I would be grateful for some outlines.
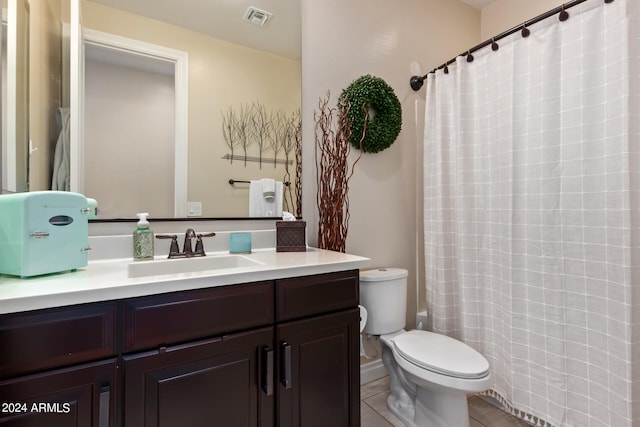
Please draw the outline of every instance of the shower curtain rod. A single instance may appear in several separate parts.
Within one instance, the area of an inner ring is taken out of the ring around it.
[[[446,67],[455,62],[458,56],[468,55],[468,62],[474,61],[471,53],[475,52],[487,46],[492,45],[492,50],[497,50],[498,46],[495,42],[516,32],[521,29],[523,37],[527,37],[530,32],[527,27],[546,19],[558,13],[562,14],[559,18],[562,22],[569,18],[566,10],[588,0],[573,0],[546,12],[510,29],[479,44],[451,59],[444,64],[434,69],[423,76],[412,76],[410,79],[410,86],[414,91],[418,91],[423,85],[423,83],[429,74]],[[615,0],[604,0],[605,3],[610,3]]]

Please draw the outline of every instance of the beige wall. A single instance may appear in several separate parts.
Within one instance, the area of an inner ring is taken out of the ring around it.
[[[258,163],[246,163],[234,161],[232,165],[221,157],[229,151],[222,137],[221,126],[221,112],[232,106],[238,110],[241,105],[260,100],[269,111],[281,109],[289,114],[300,109],[301,89],[301,62],[239,46],[198,33],[84,1],[82,5],[84,27],[184,51],[189,54],[189,151],[188,200],[202,202],[203,216],[213,217],[246,216],[248,212],[248,186],[231,187],[228,183],[229,178],[244,180],[265,177],[282,179],[283,173],[282,167],[274,168],[272,164],[263,164],[261,170]]]
[[[403,107],[403,127],[397,140],[389,149],[377,154],[365,154],[356,167],[349,191],[351,216],[346,252],[370,257],[372,267],[385,266],[409,269],[408,309],[407,314],[408,326],[414,326],[419,291],[424,294],[421,227],[422,133],[425,89],[415,92],[409,87],[409,77],[417,72],[424,74],[466,48],[478,43],[480,32],[480,12],[458,0],[410,0],[396,1],[374,0],[302,0],[303,90],[303,212],[308,225],[309,241],[317,243],[317,218],[314,157],[314,112],[321,97],[329,90],[334,98],[354,80],[363,75],[370,74],[383,78],[394,90]]]
[[[488,39],[522,23],[534,17],[563,4],[564,2],[560,0],[496,0],[481,10],[481,36],[482,40]]]
[[[403,108],[403,129],[397,141],[389,149],[377,154],[365,154],[356,167],[349,194],[351,218],[346,252],[371,257],[371,267],[390,266],[409,269],[407,326],[415,326],[415,312],[426,308],[424,276],[422,225],[422,150],[425,88],[415,93],[410,88],[408,82],[410,76],[417,73],[424,74],[467,49],[490,37],[561,4],[559,0],[499,0],[479,11],[457,0],[407,0],[400,2],[353,0],[346,2],[339,0],[302,0],[303,56],[303,78],[304,210],[308,225],[308,235],[311,242],[317,242],[317,210],[315,202],[314,131],[313,113],[320,97],[330,90],[334,98],[354,80],[364,74],[371,74],[382,78],[394,88]],[[362,14],[366,9],[366,19]]]

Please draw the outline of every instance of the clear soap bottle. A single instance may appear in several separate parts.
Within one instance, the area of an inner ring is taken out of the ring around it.
[[[138,213],[137,215],[139,219],[136,229],[133,234],[133,254],[134,260],[151,260],[154,256],[154,234],[150,227],[147,219],[148,213]]]

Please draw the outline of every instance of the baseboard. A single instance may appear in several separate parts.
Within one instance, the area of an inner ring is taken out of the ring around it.
[[[360,365],[360,384],[362,385],[374,381],[387,375],[386,369],[384,367],[381,358],[373,361],[365,363]]]

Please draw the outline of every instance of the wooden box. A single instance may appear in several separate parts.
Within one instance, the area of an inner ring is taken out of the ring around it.
[[[306,252],[306,221],[276,221],[276,252]]]

